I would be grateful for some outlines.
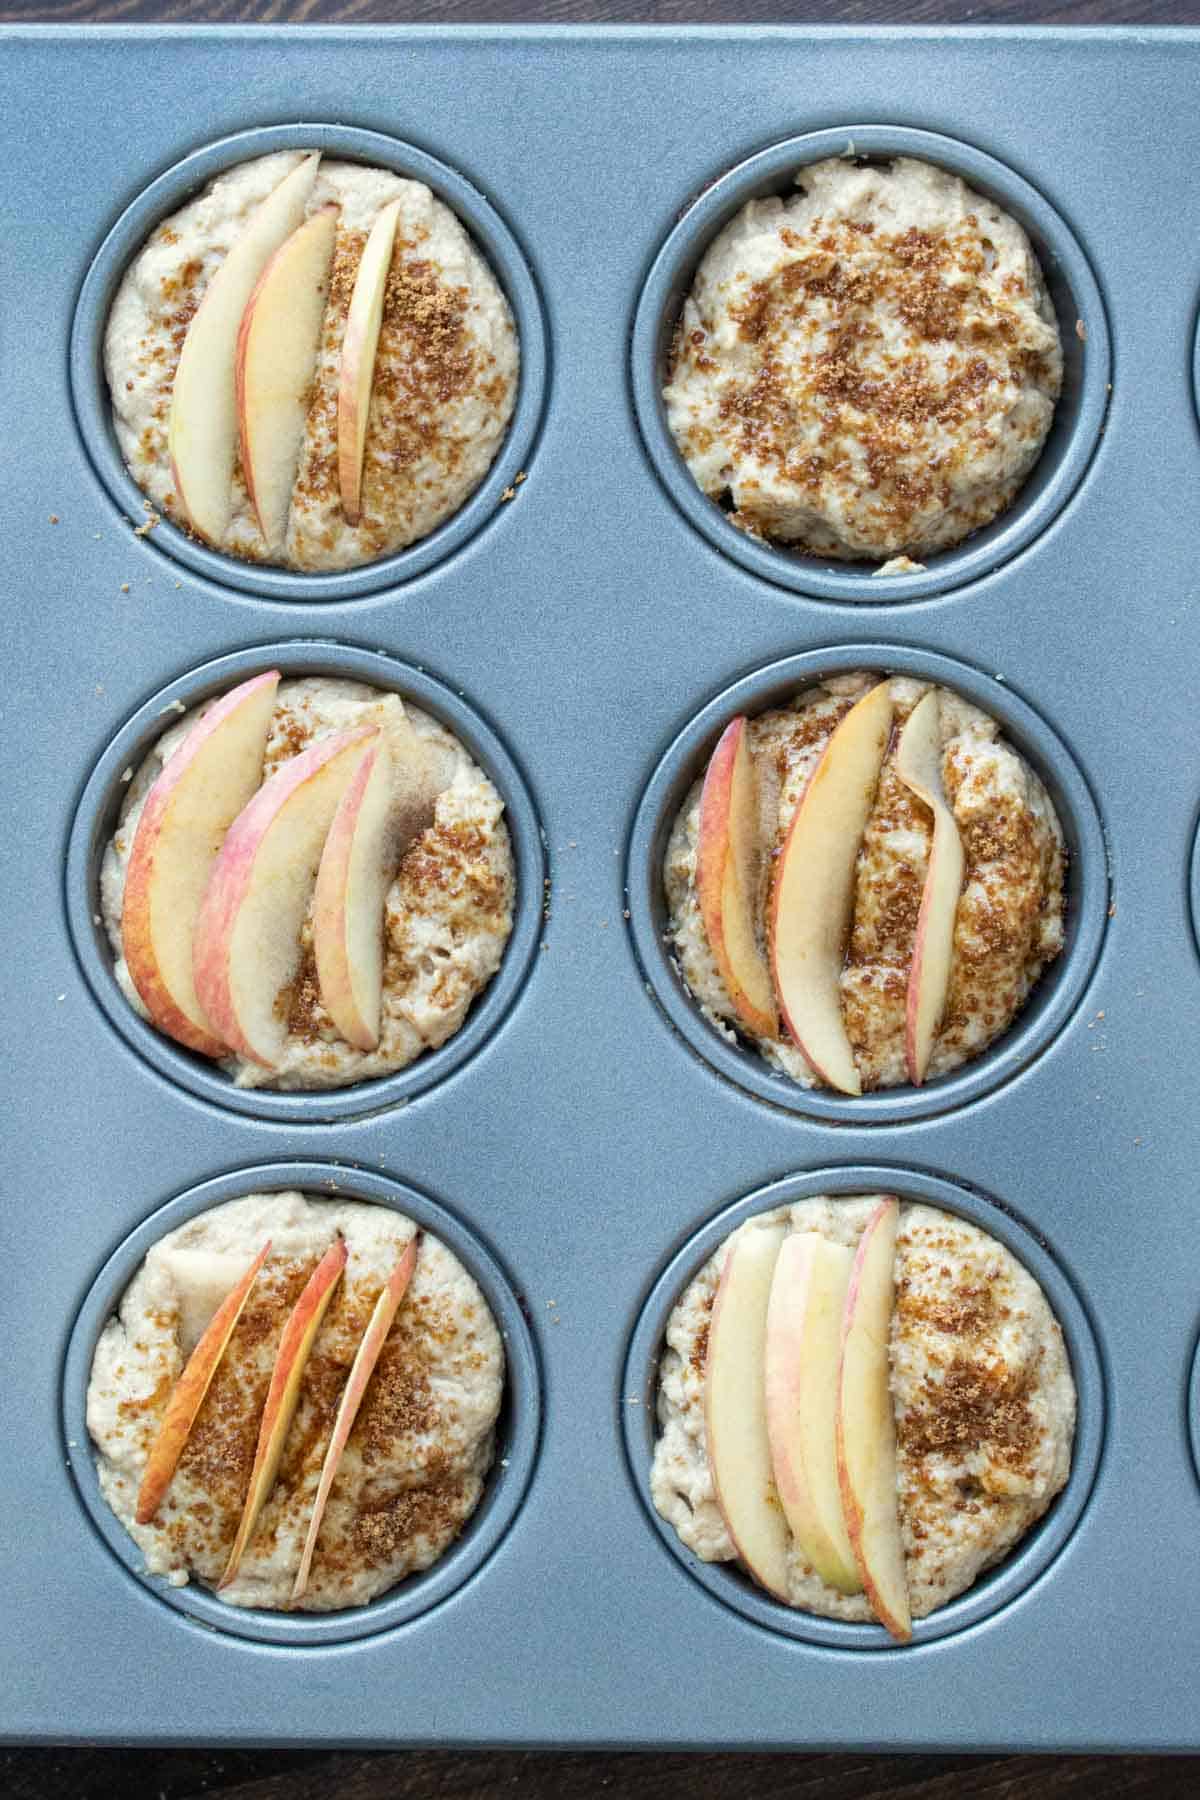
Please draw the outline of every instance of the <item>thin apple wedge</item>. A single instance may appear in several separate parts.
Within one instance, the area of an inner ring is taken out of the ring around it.
[[[271,552],[282,546],[306,427],[308,397],[315,372],[339,215],[336,206],[324,206],[299,225],[268,261],[247,303],[238,334],[235,355],[236,404],[243,473],[263,538]]]
[[[376,1364],[416,1265],[420,1235],[419,1231],[410,1242],[380,1294],[357,1352],[340,1399],[332,1433],[324,1460],[301,1559],[289,1603],[295,1607],[305,1593],[327,1503],[348,1439]]]
[[[696,887],[705,933],[725,986],[740,1021],[756,1037],[778,1036],[778,1013],[768,965],[759,946],[754,914],[761,861],[759,830],[760,808],[755,762],[749,744],[747,719],[737,716],[723,732],[708,765],[701,796],[696,868]]]
[[[173,1038],[201,1054],[220,1058],[228,1049],[215,1033],[196,995],[193,973],[193,937],[205,887],[227,830],[258,787],[280,673],[271,670],[246,681],[220,699],[200,718],[151,786],[137,824],[126,877],[121,918],[122,946],[130,977],[154,1023]]]
[[[934,831],[917,924],[907,991],[906,1018],[906,1061],[910,1080],[917,1086],[923,1082],[944,1012],[950,981],[955,925],[965,863],[962,841],[955,816],[947,801],[942,779],[940,707],[936,690],[929,691],[918,703],[901,729],[895,757],[896,774],[933,813]]]
[[[326,838],[342,795],[377,730],[368,726],[323,738],[283,764],[259,789],[229,829],[205,889],[194,937],[194,974],[197,996],[215,1031],[236,1051],[269,1067],[276,1066],[287,1032],[278,997],[294,976],[300,959],[300,935]]]
[[[339,484],[344,516],[351,526],[360,521],[363,462],[370,401],[385,295],[394,247],[400,204],[398,199],[385,206],[374,221],[359,264],[344,331],[339,372],[337,435]]]
[[[814,1232],[793,1233],[784,1240],[774,1269],[767,1314],[765,1349],[765,1383],[767,1431],[776,1486],[791,1533],[817,1574],[829,1585],[848,1595],[863,1591],[844,1517],[838,1479],[836,1428],[842,1324],[853,1259],[853,1251]]]
[[[708,1457],[718,1504],[739,1557],[757,1582],[779,1598],[787,1599],[788,1528],[774,1487],[766,1418],[764,1364],[765,1329],[772,1274],[786,1230],[785,1225],[753,1226],[739,1234],[728,1254],[716,1294],[709,1327],[704,1396]]]
[[[847,1529],[864,1589],[880,1622],[900,1642],[911,1638],[911,1615],[898,1504],[896,1438],[889,1375],[889,1341],[894,1299],[894,1266],[899,1207],[896,1198],[883,1197],[868,1222],[857,1247],[847,1293],[843,1323],[837,1417],[838,1477]]]
[[[432,821],[441,781],[425,743],[406,720],[392,726],[367,751],[343,795],[324,846],[314,894],[312,935],[321,999],[331,1019],[348,1042],[367,1052],[378,1046],[382,1005],[384,909],[387,893],[404,854],[415,837]]]
[[[212,543],[221,543],[230,522],[237,427],[235,364],[238,335],[246,305],[267,262],[302,221],[316,178],[320,153],[314,151],[295,167],[252,214],[210,282],[188,328],[174,379],[168,427],[168,447],[178,499],[194,532]]]
[[[302,1378],[316,1336],[348,1256],[345,1240],[339,1237],[319,1262],[284,1324],[263,1412],[249,1486],[235,1540],[217,1590],[232,1584],[276,1478],[287,1434],[297,1407]]]
[[[267,1241],[239,1281],[217,1309],[195,1347],[171,1393],[143,1475],[136,1504],[135,1520],[144,1526],[153,1520],[174,1476],[181,1455],[215,1373],[247,1301],[254,1282],[272,1247]]]
[[[862,1084],[842,1018],[840,983],[853,904],[855,868],[890,736],[893,708],[890,686],[885,680],[869,691],[841,720],[822,753],[795,814],[780,855],[773,900],[770,935],[774,985],[789,1033],[820,1080],[846,1094],[861,1094]]]

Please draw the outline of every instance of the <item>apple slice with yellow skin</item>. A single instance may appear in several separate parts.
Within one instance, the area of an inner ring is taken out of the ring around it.
[[[911,1615],[898,1504],[896,1438],[889,1375],[889,1340],[894,1301],[894,1259],[899,1216],[898,1200],[884,1196],[869,1220],[856,1250],[843,1319],[836,1436],[839,1485],[848,1534],[863,1585],[877,1618],[896,1639],[906,1642],[911,1636]]]
[[[378,1298],[366,1331],[361,1341],[340,1399],[331,1437],[324,1460],[301,1559],[290,1599],[291,1606],[297,1605],[305,1593],[327,1503],[348,1439],[384,1344],[416,1265],[420,1233],[416,1233],[409,1244]]]
[[[821,1579],[844,1594],[857,1594],[863,1590],[844,1518],[838,1480],[836,1426],[842,1326],[854,1252],[813,1232],[790,1234],[784,1241],[773,1273],[766,1323],[765,1374],[767,1429],[776,1486],[792,1536]]]
[[[209,1321],[172,1391],[147,1462],[136,1503],[135,1522],[144,1526],[152,1521],[166,1493],[214,1375],[245,1306],[255,1280],[271,1249],[269,1239]]]
[[[228,1046],[216,1036],[196,994],[193,973],[193,936],[205,887],[228,828],[258,788],[280,672],[271,670],[238,686],[215,703],[196,724],[163,768],[147,796],[138,821],[126,875],[121,918],[122,946],[130,978],[156,1026],[189,1048],[214,1058],[226,1054]]]
[[[868,692],[840,721],[818,761],[793,818],[779,860],[773,899],[770,936],[774,984],[788,1031],[819,1079],[834,1089],[854,1096],[862,1092],[861,1080],[842,1018],[840,981],[853,906],[855,868],[890,736],[893,708],[889,682],[884,681]]]
[[[342,795],[377,729],[366,726],[323,738],[283,764],[259,789],[228,830],[205,890],[194,936],[194,976],[198,998],[215,1031],[236,1051],[268,1067],[275,1067],[286,1037],[286,1023],[276,1004],[281,991],[294,977],[300,958],[300,933],[311,897],[323,846]]]
[[[400,207],[398,198],[383,208],[372,225],[359,264],[343,337],[339,374],[337,437],[339,484],[344,515],[350,526],[360,523],[362,471],[371,392],[387,282],[390,270]]]
[[[773,1480],[765,1404],[764,1353],[767,1312],[772,1273],[787,1228],[783,1224],[752,1226],[739,1234],[728,1253],[716,1293],[710,1322],[705,1370],[704,1403],[708,1458],[718,1505],[738,1555],[752,1576],[767,1590],[786,1601],[789,1533]]]
[[[176,494],[193,531],[213,544],[220,544],[229,525],[232,503],[232,480],[238,432],[235,366],[238,337],[245,308],[267,262],[302,221],[316,180],[319,152],[307,155],[254,211],[212,278],[189,325],[174,378],[168,427],[168,448]]]
[[[267,263],[246,306],[239,330],[235,355],[235,383],[242,470],[262,535],[270,551],[277,550],[283,541],[306,427],[308,397],[315,372],[339,214],[332,204],[309,216],[285,241]]]
[[[965,863],[961,834],[943,786],[940,708],[936,690],[931,690],[917,703],[900,732],[894,764],[898,777],[933,813],[934,831],[916,929],[907,992],[906,1015],[906,1062],[910,1080],[917,1086],[923,1082],[944,1012],[950,981],[955,925]]]
[[[263,1412],[249,1486],[235,1540],[217,1590],[232,1584],[276,1478],[286,1438],[296,1410],[302,1378],[316,1336],[348,1257],[345,1240],[339,1237],[319,1262],[288,1317],[281,1336]]]
[[[754,915],[761,860],[759,831],[760,807],[755,763],[749,744],[748,721],[739,715],[725,729],[710,759],[701,793],[696,868],[696,888],[705,933],[727,991],[741,1023],[753,1036],[775,1038],[778,1034],[778,1015],[769,968],[759,947]]]

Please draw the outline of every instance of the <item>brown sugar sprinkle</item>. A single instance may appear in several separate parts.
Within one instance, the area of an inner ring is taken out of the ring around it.
[[[910,1279],[901,1274],[896,1283],[896,1308],[901,1331],[913,1324],[924,1324],[949,1336],[971,1337],[981,1332],[995,1317],[996,1305],[989,1286],[964,1284],[931,1295],[925,1291],[915,1291]]]
[[[306,945],[302,951],[300,964],[292,983],[282,991],[277,1002],[277,1010],[285,1020],[288,1034],[308,1044],[316,1043],[321,1036],[320,1023],[325,1017],[321,1002],[319,982],[315,958],[311,945]]]
[[[950,989],[937,1042],[942,1049],[975,1052],[1007,1025],[1045,964],[1057,953],[1065,868],[1064,851],[1044,820],[979,764],[968,765],[962,749],[951,749],[942,761],[946,792],[958,818],[964,853],[964,879],[956,927]],[[897,704],[892,736],[856,866],[852,922],[847,941],[842,993],[844,1022],[868,1090],[903,1048],[905,998],[933,830],[932,814],[894,773],[895,750],[910,703]],[[818,756],[858,695],[822,694],[818,702],[761,716],[751,723],[751,742],[761,782],[796,803]],[[785,808],[765,830],[772,848],[765,860],[760,905],[769,905],[773,865],[790,817]]]
[[[716,411],[727,427],[728,453],[772,467],[807,493],[858,485],[857,456],[865,454],[870,488],[889,488],[887,503],[874,525],[886,528],[889,548],[902,548],[935,503],[953,504],[946,477],[972,452],[970,444],[939,445],[937,479],[930,459],[922,470],[919,446],[943,433],[1001,425],[1014,389],[1034,381],[1055,392],[1058,378],[1053,361],[1024,341],[1017,307],[1028,304],[1031,289],[1024,275],[987,282],[990,246],[973,214],[948,229],[886,232],[869,223],[836,222],[820,234],[820,220],[801,232],[785,226],[778,235],[791,256],[769,275],[751,285],[740,304],[729,309],[740,340],[756,350],[751,368],[723,383]],[[676,334],[669,379],[686,367],[712,369],[704,329]],[[686,453],[704,453],[712,435],[699,421],[684,428],[680,444]],[[744,503],[733,522],[754,531],[754,507]],[[883,329],[888,319],[903,327],[895,341]],[[936,367],[924,348],[942,345]]]
[[[268,1264],[258,1279],[215,1374],[178,1465],[190,1485],[200,1489],[222,1516],[226,1547],[232,1543],[253,1464],[260,1423],[277,1347],[286,1319],[316,1265],[315,1260]]]
[[[1040,1432],[1030,1406],[1032,1381],[1029,1369],[1014,1371],[1001,1362],[983,1364],[956,1357],[938,1376],[929,1373],[924,1379],[920,1401],[897,1420],[897,1436],[904,1455],[912,1459],[984,1449],[992,1459],[1018,1470],[1038,1447]]]
[[[462,1474],[446,1477],[435,1485],[401,1491],[375,1506],[362,1509],[355,1517],[351,1534],[354,1547],[368,1563],[385,1564],[393,1559],[397,1551],[414,1544],[415,1540],[427,1540],[434,1548],[441,1548],[460,1528],[469,1505],[468,1486],[475,1478]]]

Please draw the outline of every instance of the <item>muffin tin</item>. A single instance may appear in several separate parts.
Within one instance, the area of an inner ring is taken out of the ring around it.
[[[7,1557],[1,1730],[7,1739],[383,1744],[1197,1749],[1191,1634],[1200,1599],[1200,1397],[1192,1046],[1200,1018],[1193,683],[1200,646],[1190,528],[1200,477],[1194,386],[1200,199],[1187,162],[1200,33],[906,32],[190,31],[6,30],[0,113],[16,203],[0,277],[0,357],[11,430],[3,513],[15,645],[6,672],[14,803],[6,868],[11,1006],[3,1505]],[[904,1648],[789,1617],[667,1542],[644,1496],[655,1358],[665,1307],[718,1231],[780,1193],[879,1189],[935,1198],[987,1221],[1042,1277],[1069,1333],[1082,1409],[1072,1485],[1011,1560]],[[229,1622],[222,1607],[149,1581],[96,1505],[81,1413],[89,1344],[148,1236],[205,1201],[263,1186],[330,1185],[440,1221],[499,1307],[515,1372],[504,1448],[479,1519],[437,1570],[353,1620]],[[95,846],[124,769],[165,705],[254,666],[341,667],[360,660],[458,728],[504,790],[517,843],[523,907],[501,974],[456,1043],[370,1096],[230,1096],[115,1013],[94,907]],[[106,292],[140,234],[225,159],[242,133],[247,156],[278,142],[321,143],[429,175],[487,252],[517,309],[527,367],[516,425],[480,495],[441,534],[344,586],[233,565],[161,525],[148,533],[107,441],[95,348]],[[1034,1007],[972,1075],[857,1107],[763,1085],[685,1006],[662,950],[652,867],[673,803],[733,708],[810,674],[854,665],[935,672],[993,711],[1050,782],[1073,842],[1071,942]],[[1040,234],[1061,305],[1083,322],[1059,442],[1008,520],[921,575],[874,580],[731,541],[726,520],[695,518],[654,427],[658,365],[679,281],[732,199],[778,181],[812,148],[913,149],[924,132]]]

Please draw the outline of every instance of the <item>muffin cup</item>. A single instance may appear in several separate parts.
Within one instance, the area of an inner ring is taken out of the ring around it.
[[[114,429],[103,355],[105,325],[122,276],[159,222],[176,211],[210,180],[239,164],[271,152],[317,148],[328,155],[384,168],[425,184],[458,218],[493,271],[512,310],[520,347],[520,376],[514,413],[493,463],[474,493],[440,526],[402,551],[348,570],[306,575],[266,564],[246,562],[202,544],[164,516],[154,528],[152,545],[213,582],[268,599],[312,602],[351,599],[404,583],[434,567],[467,542],[501,506],[501,497],[530,459],[544,405],[548,375],[547,327],[540,295],[519,243],[493,204],[462,175],[422,150],[376,132],[326,123],[264,126],[231,135],[190,154],[155,179],[121,215],[102,242],[82,284],[72,324],[69,370],[76,424],[95,472],[121,515],[140,520],[145,496],[125,465]]]
[[[83,1301],[67,1346],[62,1381],[62,1422],[68,1462],[81,1503],[96,1530],[125,1570],[159,1599],[188,1619],[239,1638],[292,1647],[328,1646],[370,1636],[416,1619],[450,1596],[481,1569],[514,1521],[533,1475],[541,1430],[541,1377],[533,1338],[510,1280],[490,1250],[437,1201],[389,1177],[341,1165],[279,1161],[205,1181],[162,1206],[115,1249],[98,1272]],[[324,1615],[232,1607],[195,1581],[181,1588],[145,1572],[142,1553],[102,1496],[86,1419],[86,1396],[98,1338],[151,1247],[167,1233],[213,1207],[251,1193],[290,1190],[375,1203],[403,1213],[450,1248],[479,1285],[501,1332],[506,1361],[505,1392],[496,1434],[495,1456],[481,1501],[460,1536],[428,1570],[410,1576],[367,1605]]]
[[[175,680],[145,703],[117,733],[85,785],[69,836],[66,872],[66,909],[74,949],[93,996],[124,1041],[163,1075],[198,1097],[245,1115],[294,1123],[350,1119],[403,1103],[429,1089],[466,1062],[505,1017],[529,971],[541,930],[545,852],[536,810],[520,770],[495,733],[463,699],[425,671],[399,664],[385,654],[329,642],[309,640],[269,644],[223,656]],[[126,789],[123,778],[140,763],[178,714],[274,665],[290,676],[319,674],[356,680],[411,700],[453,731],[494,783],[503,801],[517,869],[513,926],[498,970],[473,1004],[460,1028],[444,1043],[395,1073],[337,1088],[295,1092],[238,1087],[217,1066],[183,1048],[134,1011],[116,983],[111,947],[101,920],[98,877],[105,848],[113,834]]]
[[[1069,751],[1051,728],[1001,681],[941,655],[889,645],[863,644],[810,652],[783,659],[745,677],[710,701],[672,742],[650,779],[634,817],[627,858],[626,892],[633,946],[650,990],[685,1041],[721,1075],[785,1111],[854,1125],[899,1123],[947,1112],[982,1096],[1024,1069],[1046,1048],[1076,1011],[1093,973],[1106,930],[1109,907],[1108,850],[1095,799]],[[668,941],[663,866],[671,829],[688,790],[702,773],[721,730],[739,713],[755,715],[783,703],[826,677],[858,669],[918,677],[953,689],[1000,722],[1011,743],[1027,758],[1047,789],[1063,827],[1068,854],[1065,945],[1005,1034],[959,1069],[919,1087],[901,1086],[848,1097],[823,1088],[805,1088],[769,1066],[756,1050],[729,1042],[704,1016],[678,970]]]
[[[1024,1593],[1042,1576],[1069,1540],[1084,1513],[1099,1470],[1105,1434],[1105,1372],[1095,1329],[1072,1281],[1043,1241],[1008,1207],[943,1178],[910,1169],[862,1165],[806,1172],[777,1181],[724,1208],[675,1252],[651,1286],[630,1340],[624,1368],[621,1415],[629,1474],[652,1528],[670,1553],[708,1593],[756,1625],[786,1637],[833,1650],[895,1652],[899,1649],[882,1626],[837,1621],[792,1608],[770,1597],[733,1563],[704,1562],[686,1547],[670,1525],[652,1506],[649,1482],[657,1431],[656,1403],[659,1364],[668,1320],[676,1301],[704,1263],[735,1228],[757,1214],[816,1195],[857,1195],[881,1191],[937,1207],[973,1222],[1005,1245],[1041,1286],[1064,1334],[1077,1394],[1076,1432],[1069,1479],[1046,1513],[993,1571],[985,1572],[966,1592],[913,1625],[913,1647],[926,1645],[982,1622]]]
[[[646,453],[680,512],[717,548],[753,573],[794,592],[819,599],[890,604],[944,593],[987,574],[1029,546],[1064,506],[1084,475],[1102,431],[1110,390],[1112,357],[1104,301],[1084,251],[1061,215],[1020,174],[974,147],[930,131],[885,125],[853,125],[789,138],[760,151],[720,176],[689,205],[655,257],[638,301],[632,328],[632,382],[635,407]],[[949,550],[935,554],[919,573],[873,576],[869,564],[840,564],[761,541],[732,524],[723,509],[699,488],[669,430],[662,393],[673,334],[699,262],[718,232],[751,200],[795,192],[792,177],[803,165],[841,156],[883,161],[900,156],[918,158],[954,173],[1019,221],[1032,242],[1057,314],[1064,359],[1063,386],[1049,435],[1034,468],[1011,503],[988,525]]]

